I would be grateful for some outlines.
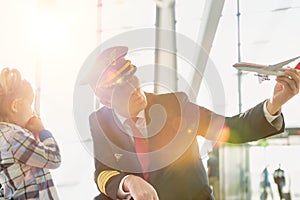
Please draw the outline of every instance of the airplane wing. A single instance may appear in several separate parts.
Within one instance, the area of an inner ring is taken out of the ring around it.
[[[263,70],[272,70],[272,71],[280,69],[284,66],[300,58],[300,56],[293,58],[279,63],[272,65],[270,65]]]

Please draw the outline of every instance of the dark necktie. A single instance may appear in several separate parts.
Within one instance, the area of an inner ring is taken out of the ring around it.
[[[148,145],[147,141],[138,128],[136,127],[135,122],[136,122],[138,118],[131,118],[133,119],[128,119],[124,122],[127,124],[128,124],[132,131],[133,135],[134,143],[137,156],[142,167],[144,179],[147,180],[148,180],[149,175],[148,172],[149,162],[148,151],[149,153]]]

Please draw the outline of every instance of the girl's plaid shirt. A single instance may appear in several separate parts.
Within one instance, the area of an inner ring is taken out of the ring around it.
[[[60,152],[57,144],[51,133],[45,129],[40,132],[40,141],[35,140],[33,136],[29,131],[14,124],[0,122],[0,182],[1,188],[0,195],[0,199],[14,199],[18,200],[29,199],[36,199],[55,200],[59,199],[50,173],[48,169],[54,169],[60,166],[61,160]]]

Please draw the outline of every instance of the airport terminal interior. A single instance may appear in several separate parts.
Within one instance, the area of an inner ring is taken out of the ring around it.
[[[0,0],[0,67],[19,68],[23,75],[33,84],[35,91],[35,109],[48,129],[52,131],[60,147],[62,155],[62,166],[51,171],[61,199],[92,199],[99,193],[94,180],[94,166],[91,145],[91,138],[88,126],[88,114],[99,106],[91,91],[81,98],[95,99],[93,106],[87,107],[87,115],[77,116],[74,110],[74,90],[84,86],[78,85],[78,76],[87,57],[100,45],[117,44],[130,39],[137,49],[127,54],[138,68],[137,73],[144,80],[155,79],[171,85],[170,89],[188,92],[193,91],[191,96],[196,103],[226,116],[233,116],[250,108],[272,96],[274,86],[276,82],[274,76],[260,83],[254,72],[240,72],[232,66],[238,62],[247,62],[271,65],[300,55],[299,49],[300,41],[300,29],[298,20],[300,19],[300,0],[294,0],[171,0],[28,0],[24,1],[12,0]],[[266,139],[238,145],[208,141],[201,137],[198,138],[200,154],[206,169],[208,157],[207,152],[212,151],[218,160],[219,166],[220,200],[280,200],[279,193],[274,178],[276,169],[284,169],[285,181],[283,188],[286,200],[300,200],[300,162],[299,158],[300,146],[300,94],[290,100],[282,109],[285,119],[286,130],[282,133]],[[170,73],[156,69],[138,73],[145,67],[155,63],[173,67]],[[261,198],[264,188],[262,182],[264,169],[266,169],[273,195],[267,190],[267,197]],[[162,44],[167,45],[174,53],[155,52],[155,47]],[[152,92],[163,93],[165,88],[145,85],[144,90]],[[195,75],[197,71],[203,72],[201,79]],[[288,64],[295,67],[300,60]],[[82,122],[83,126],[78,126],[78,120]],[[188,53],[192,57],[184,57]],[[147,44],[154,39],[152,44]]]

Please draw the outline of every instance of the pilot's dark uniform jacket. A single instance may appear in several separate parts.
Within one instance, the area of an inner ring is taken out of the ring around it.
[[[266,119],[263,110],[263,102],[244,113],[231,117],[223,117],[218,115],[203,107],[191,103],[185,93],[174,93],[157,95],[146,92],[147,106],[144,111],[147,127],[148,135],[152,135],[148,139],[149,151],[156,154],[153,157],[149,156],[150,162],[149,170],[150,169],[148,182],[154,187],[158,194],[159,199],[164,200],[213,200],[214,198],[208,182],[207,175],[200,158],[196,136],[199,135],[210,138],[210,132],[214,133],[222,129],[223,125],[229,130],[227,143],[242,143],[256,140],[270,136],[282,132],[284,128],[284,122],[279,130],[275,129]],[[97,199],[117,199],[117,194],[121,180],[128,174],[133,174],[142,177],[141,166],[136,155],[134,154],[135,150],[131,137],[125,133],[122,124],[113,110],[106,107],[103,107],[90,115],[90,127],[94,145],[95,167],[95,181],[101,193]],[[163,125],[159,124],[162,119],[164,121]],[[163,126],[158,131],[157,126]],[[283,116],[278,117],[283,121]],[[127,54],[122,53],[122,57]],[[159,118],[164,115],[163,119]],[[164,114],[161,114],[162,109]]]

